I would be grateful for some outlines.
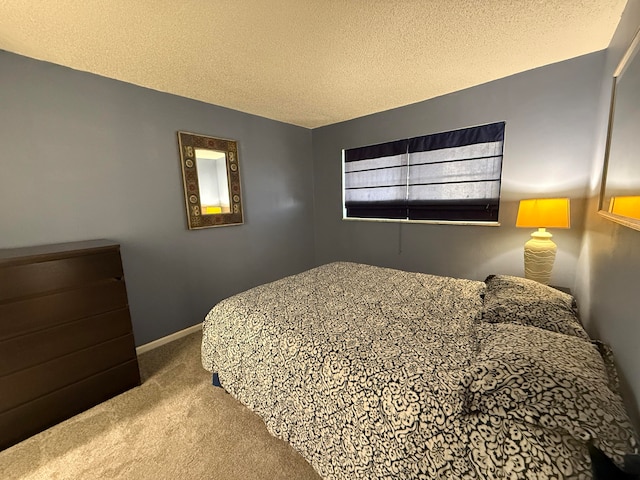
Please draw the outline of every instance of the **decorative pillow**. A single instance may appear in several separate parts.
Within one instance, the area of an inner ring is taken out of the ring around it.
[[[482,319],[488,322],[495,323],[506,322],[532,326],[589,340],[589,336],[580,323],[574,298],[570,295],[532,280],[523,278],[504,275],[490,275],[485,281],[487,287],[485,292]]]
[[[533,429],[542,428],[550,431],[563,432],[558,438],[557,451],[568,451],[567,439],[573,439],[581,444],[583,457],[588,458],[587,442],[591,442],[621,466],[624,455],[638,452],[638,441],[619,395],[609,389],[606,368],[596,346],[574,337],[527,326],[506,323],[500,324],[481,323],[477,328],[479,350],[471,366],[464,372],[462,385],[465,390],[465,408],[469,414],[482,414],[503,422],[515,422],[527,424]]]

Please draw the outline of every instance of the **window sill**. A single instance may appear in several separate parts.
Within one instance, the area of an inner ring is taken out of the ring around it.
[[[501,225],[500,222],[460,221],[429,220],[420,220],[398,219],[370,218],[343,217],[342,220],[349,221],[353,221],[395,223],[427,224],[438,225],[476,226],[493,227],[497,227]]]

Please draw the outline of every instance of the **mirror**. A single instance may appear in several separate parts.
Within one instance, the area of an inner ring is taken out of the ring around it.
[[[228,177],[226,153],[221,151],[195,148],[196,169],[198,174],[201,213],[206,215],[213,214],[230,213],[230,200],[228,184]]]
[[[178,132],[178,137],[188,224],[189,229],[197,229],[220,226],[242,224],[243,219],[237,146],[236,141],[183,132]]]
[[[634,229],[640,230],[640,136],[638,132],[640,125],[640,58],[637,54],[640,49],[640,32],[638,32],[624,56],[614,74],[605,159],[599,205],[599,213],[606,218]]]

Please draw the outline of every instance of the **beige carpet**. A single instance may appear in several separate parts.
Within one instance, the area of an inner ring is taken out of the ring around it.
[[[320,478],[304,459],[287,444],[271,436],[260,419],[222,390],[211,386],[211,376],[200,365],[200,333],[196,333],[141,355],[139,359],[143,384],[0,453],[0,479],[83,479],[230,479],[294,479],[299,480]]]

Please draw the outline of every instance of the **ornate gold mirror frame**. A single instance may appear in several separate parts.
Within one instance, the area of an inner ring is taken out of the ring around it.
[[[188,224],[188,229],[198,229],[221,226],[243,224],[243,217],[237,142],[233,140],[223,139],[185,132],[178,132],[178,138]]]

